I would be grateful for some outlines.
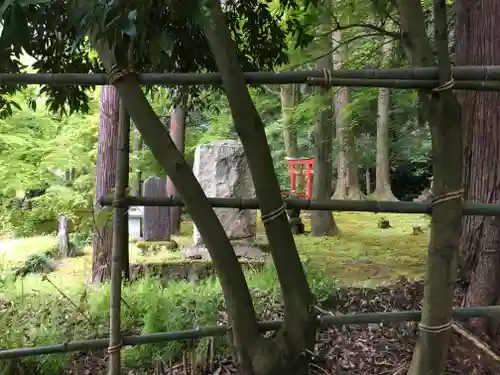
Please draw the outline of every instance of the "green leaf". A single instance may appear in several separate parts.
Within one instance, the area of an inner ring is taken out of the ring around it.
[[[153,38],[149,44],[149,56],[151,60],[151,62],[155,65],[159,64],[161,57],[161,51],[160,38],[156,37],[157,38]]]
[[[164,53],[170,54],[173,48],[174,42],[170,36],[167,32],[164,32],[160,35],[159,40],[159,45],[161,49]]]
[[[6,10],[13,4],[14,0],[5,0],[1,7],[0,8],[0,19],[4,17],[3,16]]]
[[[34,5],[39,4],[45,4],[50,2],[53,0],[18,0],[18,3],[22,6]]]
[[[95,224],[97,230],[100,231],[103,229],[112,222],[113,212],[112,210],[100,210],[94,214],[94,218]]]
[[[137,10],[132,10],[128,15],[128,19],[135,21],[137,18]]]
[[[132,38],[134,38],[137,34],[137,32],[135,24],[133,20],[127,17],[128,18],[123,17],[120,21],[120,28],[122,32]]]

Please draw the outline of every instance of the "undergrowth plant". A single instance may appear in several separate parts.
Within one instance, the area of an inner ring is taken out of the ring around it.
[[[95,286],[69,285],[62,290],[50,281],[50,274],[43,282],[34,275],[30,275],[24,279],[15,281],[6,278],[0,288],[3,297],[0,302],[3,313],[0,318],[3,331],[0,337],[0,348],[12,348],[55,344],[69,341],[107,337],[109,321],[109,285]],[[164,285],[156,278],[145,278],[123,286],[122,323],[124,334],[146,334],[156,332],[176,331],[225,323],[225,310],[221,288],[217,280],[206,280],[198,283],[184,282],[170,282]],[[208,346],[211,339],[207,338],[189,342],[178,341],[124,348],[123,353],[125,367],[138,369],[150,367],[157,360],[167,362],[178,360],[188,348],[196,354],[196,361],[203,362],[207,360]],[[247,279],[253,294],[256,308],[262,321],[281,317],[281,296],[274,266],[268,264],[263,271],[247,271]],[[3,361],[0,368],[0,375],[18,375],[26,368],[35,369],[37,375],[59,375],[75,361],[75,354],[56,354],[21,359],[14,361]],[[316,268],[306,263],[306,269],[319,305],[335,292],[335,280]],[[220,354],[229,354],[226,338],[215,338],[215,351]],[[104,351],[94,354],[103,358]]]

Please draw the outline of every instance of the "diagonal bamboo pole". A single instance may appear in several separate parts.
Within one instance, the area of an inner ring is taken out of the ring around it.
[[[393,323],[413,321],[420,321],[422,311],[414,310],[412,311],[386,312],[378,312],[343,315],[328,315],[318,317],[320,326],[324,327],[348,325],[359,325],[375,323]],[[223,325],[219,325],[174,332],[158,333],[143,335],[126,336],[122,337],[122,345],[129,346],[163,343],[165,342],[227,335],[229,327]],[[0,350],[0,360],[51,354],[101,349],[106,349],[109,343],[108,339],[73,341],[60,344],[36,347],[9,349]],[[453,310],[453,318],[457,320],[463,320],[474,317],[481,317],[498,318],[500,314],[500,306],[458,308]],[[284,321],[266,321],[259,323],[259,328],[262,332],[279,330]]]

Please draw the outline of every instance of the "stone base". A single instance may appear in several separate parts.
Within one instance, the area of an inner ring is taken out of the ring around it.
[[[211,261],[201,260],[188,260],[179,262],[157,263],[130,264],[130,280],[136,280],[148,276],[157,278],[163,283],[167,283],[171,281],[199,281],[204,279],[216,277],[215,270]],[[258,261],[254,260],[240,259],[240,263],[243,269],[252,270],[262,270],[264,266],[265,262],[260,260]]]
[[[168,241],[138,241],[136,244],[137,248],[140,250],[141,256],[151,255],[166,251],[175,251],[179,249],[178,243],[172,240]]]
[[[235,247],[233,243],[233,246],[235,253],[238,258],[253,260],[263,260],[266,254],[257,246],[248,246],[236,245]],[[197,247],[193,246],[185,249],[185,256],[189,259],[194,259],[211,260],[210,254],[206,248],[202,247]]]

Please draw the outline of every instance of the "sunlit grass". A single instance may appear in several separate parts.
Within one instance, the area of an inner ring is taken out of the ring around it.
[[[313,237],[306,235],[295,236],[301,257],[338,279],[343,284],[374,283],[394,280],[402,276],[409,278],[418,278],[422,276],[425,268],[429,218],[424,215],[356,213],[336,213],[334,217],[341,232],[341,237]],[[48,236],[0,241],[0,254],[4,259],[4,265],[10,266],[22,263],[30,254],[47,250],[56,244],[56,237]],[[89,277],[91,269],[91,248],[87,247],[82,256],[59,261],[57,270],[49,274],[49,278],[57,285],[65,287],[72,283],[81,283]],[[182,251],[164,251],[154,255],[141,255],[135,244],[131,243],[129,247],[131,263],[157,263],[170,262],[182,259]],[[186,222],[182,224],[181,235],[173,238],[182,247],[192,244],[192,223]],[[39,276],[28,276],[23,282],[28,289],[31,284],[39,285]],[[382,216],[390,221],[391,228],[385,229],[377,228],[378,221]],[[420,226],[425,233],[414,236],[411,229],[415,225]],[[304,220],[307,230],[310,230],[310,221]],[[264,235],[263,227],[258,225],[259,234]]]

